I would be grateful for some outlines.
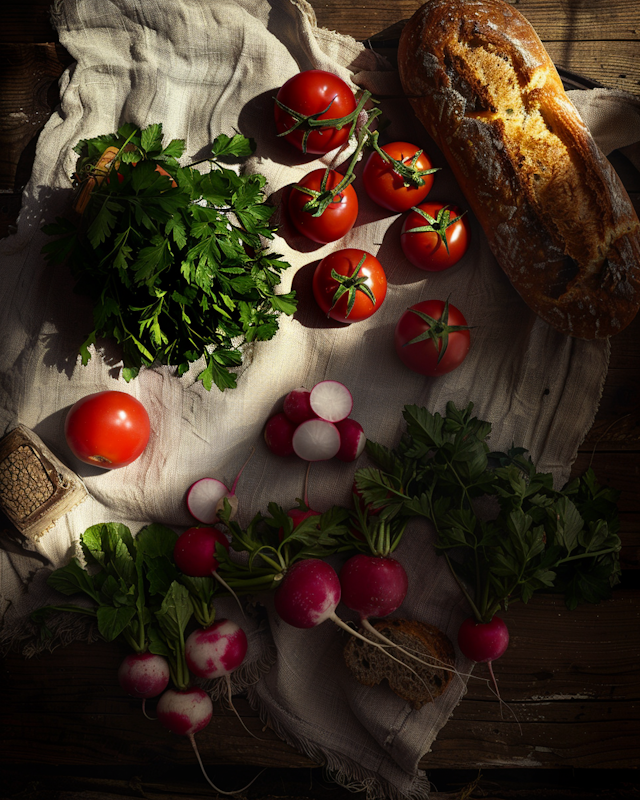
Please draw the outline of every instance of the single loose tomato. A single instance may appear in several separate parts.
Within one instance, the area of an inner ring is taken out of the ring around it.
[[[435,202],[427,202],[413,208],[404,221],[401,232],[401,244],[404,254],[413,265],[426,271],[442,271],[456,264],[467,251],[471,233],[471,229],[465,212],[461,211],[456,207]]]
[[[380,149],[386,155],[382,155],[377,151],[372,152],[365,165],[362,176],[365,189],[372,200],[387,210],[398,212],[406,211],[422,202],[426,197],[433,185],[435,169],[427,155],[415,145],[405,142],[399,141],[384,145]]]
[[[146,447],[150,436],[150,421],[146,410],[140,401],[125,392],[111,390],[107,390],[85,396],[76,402],[68,412],[65,423],[65,435],[68,445],[75,456],[85,463],[108,469],[113,469],[126,466],[139,457]]]
[[[324,154],[342,145],[348,140],[352,122],[357,106],[354,94],[348,85],[335,74],[321,70],[306,70],[292,77],[281,87],[276,96],[274,111],[277,133],[304,153]],[[334,119],[341,122],[333,124]]]
[[[443,375],[457,368],[465,360],[470,348],[470,332],[466,320],[461,312],[447,301],[426,300],[412,306],[399,318],[395,331],[395,346],[398,356],[409,369],[420,374],[431,377]]]
[[[327,316],[337,321],[349,323],[361,321],[369,317],[380,308],[387,292],[387,280],[383,267],[377,258],[364,250],[348,248],[333,252],[321,260],[315,270],[312,281],[313,292],[318,305]]]
[[[333,170],[327,170],[320,168],[309,173],[291,189],[288,202],[288,209],[291,220],[299,232],[306,237],[318,243],[327,243],[341,238],[354,226],[358,213],[358,199],[352,185],[347,185],[335,194],[334,190],[343,182],[343,176]],[[316,197],[320,201],[324,196],[326,207],[319,215],[317,209],[305,210],[305,206]]]

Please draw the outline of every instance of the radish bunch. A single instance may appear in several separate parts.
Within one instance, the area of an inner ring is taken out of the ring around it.
[[[304,388],[293,389],[284,399],[283,411],[275,414],[267,421],[264,431],[264,438],[271,452],[280,456],[296,455],[306,461],[320,461],[335,458],[347,462],[355,461],[364,450],[366,439],[363,429],[358,421],[350,417],[353,407],[353,399],[351,393],[345,385],[336,380],[325,380],[318,383],[309,391]]]

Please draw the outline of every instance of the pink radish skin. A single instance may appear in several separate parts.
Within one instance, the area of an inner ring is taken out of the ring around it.
[[[225,499],[229,502],[231,508],[230,519],[234,518],[237,512],[238,502],[236,491],[239,480],[246,465],[252,456],[254,451],[252,448],[250,455],[240,469],[230,489],[220,480],[207,477],[200,479],[192,484],[188,491],[186,500],[188,509],[194,518],[200,522],[208,525],[218,521],[220,512],[224,506]]]
[[[331,565],[321,559],[309,558],[294,563],[288,570],[274,594],[274,607],[279,617],[286,623],[300,629],[310,629],[330,620],[351,635],[379,649],[391,659],[400,663],[382,644],[373,642],[345,623],[335,612],[341,597],[341,585],[337,574]]]
[[[118,671],[118,680],[121,687],[128,695],[141,699],[145,699],[157,696],[165,690],[170,680],[170,672],[168,663],[163,656],[148,653],[130,654],[123,659]]]
[[[287,418],[295,425],[297,425],[316,416],[310,404],[310,392],[303,388],[291,390],[284,399],[283,407],[283,411]]]
[[[339,576],[342,592],[342,602],[349,608],[359,613],[362,621],[370,617],[384,617],[395,611],[404,601],[408,588],[408,580],[405,570],[396,559],[386,556],[376,556],[364,554],[358,554],[348,559],[342,567]]]
[[[201,689],[194,687],[183,690],[168,689],[160,698],[157,708],[157,718],[161,725],[177,735],[192,737],[208,725],[212,717],[213,711],[212,702],[208,694]]]
[[[207,577],[215,573],[219,565],[216,555],[216,544],[220,544],[229,550],[229,543],[224,533],[219,529],[212,527],[191,527],[180,535],[175,545],[173,555],[177,568],[186,575],[193,577]]]
[[[191,633],[185,642],[185,656],[187,665],[192,673],[198,677],[211,679],[227,675],[239,667],[242,663],[246,655],[248,646],[247,638],[244,630],[231,620],[222,619],[205,629],[199,629]]]
[[[300,424],[294,432],[292,441],[294,452],[302,459],[308,461],[317,461],[328,460],[334,457],[340,449],[341,439],[337,428],[333,423],[320,419],[312,419]]]
[[[347,418],[353,409],[353,397],[345,385],[335,380],[326,380],[318,383],[311,389],[309,401],[311,408],[317,416],[326,421],[335,423]]]
[[[296,425],[284,412],[280,412],[271,417],[267,422],[264,431],[264,438],[269,450],[277,456],[286,457],[294,454],[293,441],[293,436],[296,429]]]
[[[361,455],[365,448],[366,442],[366,437],[363,429],[360,423],[351,418],[348,418],[335,423],[340,435],[340,447],[336,455],[338,459],[344,462],[353,462]]]
[[[282,620],[296,628],[312,628],[333,617],[341,596],[340,582],[334,569],[326,562],[319,559],[311,558],[296,562],[288,569],[274,595],[274,602],[276,611]]]
[[[492,662],[503,655],[509,645],[509,633],[506,625],[501,618],[494,616],[489,623],[480,623],[473,617],[469,617],[462,622],[458,632],[458,644],[463,655],[474,661],[487,664],[489,672],[498,700],[502,701],[492,666]]]
[[[489,623],[480,623],[472,617],[465,619],[458,630],[458,643],[461,651],[468,659],[481,663],[490,663],[503,655],[509,645],[509,633],[506,625],[501,618],[494,616]]]

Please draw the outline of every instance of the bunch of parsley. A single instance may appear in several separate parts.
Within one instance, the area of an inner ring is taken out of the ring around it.
[[[491,452],[487,442],[492,425],[472,416],[473,403],[461,410],[449,402],[444,417],[417,406],[406,406],[403,413],[406,429],[397,447],[390,448],[368,441],[366,450],[378,466],[356,471],[356,485],[363,498],[386,519],[428,518],[436,528],[436,549],[445,556],[478,621],[487,623],[500,608],[505,609],[512,600],[528,602],[536,591],[562,591],[569,610],[584,602],[596,603],[609,597],[620,576],[619,553],[621,547],[617,503],[619,492],[599,485],[592,470],[569,482],[562,490],[554,489],[552,475],[538,472],[524,448],[512,447],[506,452]]]
[[[99,633],[105,641],[125,640],[135,653],[149,652],[164,656],[169,663],[172,679],[177,688],[185,688],[190,683],[184,650],[187,627],[193,619],[202,625],[210,625],[216,616],[212,601],[215,590],[214,578],[190,578],[178,572],[172,557],[178,535],[168,527],[158,524],[146,525],[134,538],[127,526],[117,523],[101,523],[88,528],[82,535],[80,541],[84,564],[75,556],[68,564],[52,572],[47,581],[48,585],[63,595],[71,597],[84,594],[90,604],[67,603],[45,606],[32,613],[32,620],[40,626],[40,636],[45,639],[51,635],[46,618],[54,611],[76,613],[94,618]]]
[[[81,188],[86,180],[95,181],[86,209],[79,219],[60,218],[42,230],[55,238],[42,249],[52,263],[68,262],[78,292],[89,296],[93,303],[93,328],[80,347],[83,365],[90,359],[89,347],[99,337],[115,339],[123,354],[123,376],[128,382],[144,367],[160,364],[176,366],[178,376],[203,357],[206,365],[197,377],[209,391],[214,383],[221,390],[237,385],[233,369],[242,363],[242,347],[247,343],[272,339],[278,329],[278,315],[295,313],[295,293],[275,294],[282,273],[289,265],[263,245],[273,237],[276,228],[269,223],[274,209],[266,203],[264,175],[242,175],[223,163],[250,156],[256,144],[242,135],[219,135],[212,144],[212,156],[205,161],[210,170],[200,173],[195,163],[185,167],[178,165],[186,143],[176,139],[163,146],[162,125],[154,124],[142,129],[126,123],[116,133],[80,141],[74,149],[78,154],[76,180]],[[106,177],[98,185],[92,171],[101,154],[111,145],[119,151]],[[155,170],[159,165],[169,176]]]

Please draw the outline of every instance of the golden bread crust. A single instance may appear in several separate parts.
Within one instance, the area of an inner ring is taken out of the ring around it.
[[[445,156],[471,208],[486,233],[492,251],[516,290],[536,314],[562,333],[585,339],[604,338],[617,333],[632,321],[640,306],[640,223],[624,187],[564,91],[560,77],[532,26],[517,10],[502,0],[430,0],[415,13],[403,30],[399,44],[398,65],[403,87],[418,117]]]

